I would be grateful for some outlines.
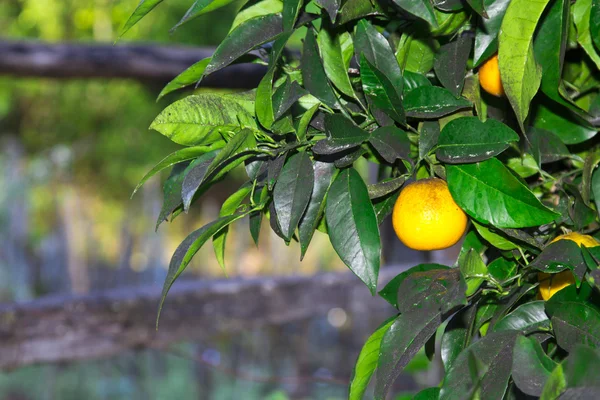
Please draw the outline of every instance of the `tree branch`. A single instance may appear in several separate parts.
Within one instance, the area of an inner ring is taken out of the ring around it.
[[[94,45],[71,43],[48,44],[39,42],[17,41],[0,41],[0,75],[9,75],[21,77],[72,78],[126,78],[144,81],[167,82],[196,62],[212,55],[214,49],[202,48],[148,45]],[[207,77],[202,83],[203,87],[248,89],[256,88],[267,68],[257,64],[240,64],[230,66]]]
[[[176,283],[169,294],[161,318],[159,331],[155,330],[156,311],[161,291],[159,287],[128,288],[113,290],[85,296],[49,297],[22,304],[0,304],[0,369],[9,369],[39,363],[50,363],[112,356],[131,348],[162,347],[178,341],[210,338],[217,333],[244,330],[257,326],[282,324],[324,314],[335,307],[362,313],[385,305],[383,300],[371,297],[362,283],[352,273],[328,273],[307,277],[290,277],[204,281],[182,281]],[[380,282],[386,282],[402,270],[398,267],[381,269]]]

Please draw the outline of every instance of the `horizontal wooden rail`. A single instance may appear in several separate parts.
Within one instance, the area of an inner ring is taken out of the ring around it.
[[[12,41],[0,40],[0,75],[24,77],[69,78],[125,78],[146,81],[167,82],[196,62],[211,55],[215,49],[157,45],[141,45],[61,43],[54,44],[29,41]],[[266,67],[256,64],[240,64],[230,66],[207,77],[202,83],[203,87],[224,88],[255,88],[266,71]]]
[[[51,363],[113,356],[129,349],[149,347],[163,347],[179,341],[209,338],[220,332],[232,332],[249,329],[259,326],[283,324],[325,314],[335,306],[356,313],[370,312],[378,307],[385,309],[386,304],[382,299],[371,297],[366,287],[352,273],[326,273],[307,277],[289,277],[203,281],[181,281],[176,283],[170,292],[162,312],[159,331],[155,330],[155,319],[161,287],[149,287],[116,289],[83,296],[48,297],[26,303],[0,304],[0,369],[10,369],[38,363]],[[402,270],[399,266],[381,269],[380,282],[386,282]]]

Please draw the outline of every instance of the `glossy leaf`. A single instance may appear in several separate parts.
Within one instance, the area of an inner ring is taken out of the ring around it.
[[[462,209],[472,217],[481,222],[501,228],[517,228],[540,225],[551,222],[556,218],[558,214],[544,206],[527,187],[512,174],[499,160],[494,158],[475,164],[447,165],[446,169],[449,188],[453,198]]]
[[[285,164],[278,179],[273,192],[273,200],[275,205],[278,221],[284,237],[291,239],[310,200],[314,184],[314,173],[312,163],[307,152],[301,152],[291,156]]]
[[[133,197],[145,182],[157,173],[178,163],[196,158],[219,148],[223,146],[221,143],[216,143],[212,146],[198,146],[185,148],[175,151],[163,159],[152,168],[140,181],[134,190],[131,196]]]
[[[377,219],[368,195],[367,187],[356,170],[350,168],[342,171],[334,181],[328,193],[325,212],[329,236],[335,250],[342,260],[367,286],[374,295],[376,289],[380,263],[381,245]]]
[[[518,336],[514,348],[513,355],[512,378],[519,389],[526,394],[532,396],[540,396],[544,386],[557,364],[546,354],[537,340],[523,336]]]
[[[600,347],[600,313],[593,308],[583,303],[569,302],[555,304],[552,308],[547,310],[551,317],[552,324],[558,345],[570,353],[576,346],[582,344],[594,348]]]
[[[369,0],[348,0],[340,9],[337,20],[337,25],[342,25],[354,20],[370,16],[383,16],[384,12],[381,8],[378,3],[374,3]]]
[[[383,337],[395,320],[394,317],[383,324],[367,339],[360,352],[354,367],[349,389],[349,400],[361,400],[366,390],[370,380],[377,366],[378,360],[380,356],[380,348]]]
[[[187,11],[182,18],[171,30],[172,32],[185,23],[199,16],[215,10],[219,8],[223,7],[229,4],[235,0],[196,0],[192,5]]]
[[[592,0],[578,0],[573,6],[572,15],[577,31],[577,42],[579,43],[586,53],[595,64],[597,68],[600,68],[600,56],[593,44],[590,28],[590,24],[592,5]]]
[[[351,149],[360,145],[369,138],[369,133],[358,127],[349,119],[340,114],[328,114],[325,118],[325,129],[328,135],[328,138],[320,141],[315,144],[312,149],[317,154],[332,154]]]
[[[219,213],[219,217],[226,217],[235,214],[238,208],[246,197],[250,194],[252,187],[250,184],[244,184],[239,190],[235,192],[223,202]],[[225,250],[226,240],[229,228],[227,225],[223,229],[213,236],[213,247],[216,258],[223,272],[227,276],[225,264]]]
[[[325,199],[335,173],[334,166],[330,163],[315,161],[313,166],[314,174],[314,185],[308,206],[300,221],[298,229],[301,252],[301,261],[305,255],[314,233],[324,214],[325,206]]]
[[[595,350],[586,346],[577,346],[566,359],[553,370],[543,389],[540,400],[565,399],[571,400],[580,399],[596,399],[600,393],[598,383],[598,377],[597,366],[600,362],[600,354]]]
[[[499,249],[504,251],[516,249],[518,248],[518,246],[503,236],[499,234],[494,232],[489,228],[478,223],[474,221],[472,221],[473,224],[480,236],[493,246]]]
[[[191,85],[200,81],[209,62],[212,58],[208,57],[197,62],[188,68],[168,83],[162,90],[158,96],[157,100],[161,99],[164,96],[172,92],[187,86]]]
[[[329,24],[324,24],[317,37],[319,50],[321,54],[326,75],[338,90],[347,96],[352,97],[356,97],[348,73],[348,69],[344,61],[342,46],[339,33],[332,28]]]
[[[238,12],[230,28],[230,33],[241,24],[255,17],[273,14],[282,13],[283,9],[283,2],[280,0],[263,0],[255,3],[253,2],[246,3]]]
[[[474,65],[478,66],[484,61],[488,59],[498,51],[498,35],[502,21],[510,0],[485,0],[484,5],[489,18],[479,18],[476,30],[474,53]]]
[[[434,66],[434,70],[439,80],[446,89],[453,93],[455,97],[459,97],[462,91],[464,85],[467,63],[471,49],[472,43],[472,39],[465,35],[441,47],[435,59]]]
[[[386,196],[400,189],[406,181],[407,177],[405,176],[401,176],[396,178],[389,178],[374,184],[368,186],[369,196],[372,199],[376,199],[381,197]]]
[[[440,87],[430,86],[421,86],[409,92],[404,99],[404,108],[407,116],[417,118],[423,118],[432,119],[441,117],[462,109],[472,108],[472,104],[464,98],[455,98],[452,93],[445,89]]]
[[[435,264],[420,264],[405,271],[399,274],[390,281],[378,294],[389,303],[394,307],[398,308],[398,303],[399,289],[402,283],[410,275],[419,272],[424,272],[433,270],[448,269],[448,267],[440,264]]]
[[[435,17],[433,6],[429,0],[394,0],[394,3],[404,10],[413,15],[426,21],[434,27],[438,27],[437,21]]]
[[[380,225],[392,212],[393,207],[398,197],[399,197],[400,191],[398,191],[388,195],[384,197],[380,198],[373,202],[373,208],[374,208],[377,220],[377,224]]]
[[[119,39],[138,22],[164,0],[141,0],[132,14],[125,23],[121,30],[119,34]]]
[[[529,131],[527,136],[529,140],[530,148],[532,154],[537,164],[540,165],[545,163],[554,162],[569,157],[570,153],[568,149],[560,139],[560,138],[553,133],[540,128],[531,128]]]
[[[222,217],[206,225],[189,235],[177,248],[171,259],[163,287],[157,315],[157,325],[164,302],[169,291],[174,282],[185,269],[193,257],[202,246],[213,236],[230,224],[246,215],[248,213],[239,213],[232,215]]]
[[[491,118],[485,122],[481,122],[477,117],[462,117],[450,121],[441,131],[438,141],[438,148],[436,154],[438,159],[447,163],[469,163],[486,160],[499,154],[508,148],[511,142],[515,142],[519,141],[519,135],[506,125],[499,121]]]
[[[440,127],[438,121],[424,121],[420,128],[419,142],[418,143],[419,159],[423,159],[437,145],[440,133]]]
[[[464,276],[467,285],[466,296],[472,296],[480,286],[488,275],[488,272],[485,264],[482,259],[481,255],[472,248],[459,263],[460,272]]]
[[[381,110],[391,118],[402,125],[406,125],[406,119],[400,96],[389,79],[361,54],[360,63],[360,68],[363,91],[373,105]]]
[[[577,109],[572,103],[566,100],[563,96],[566,92],[563,87],[562,78],[563,65],[568,35],[570,6],[571,1],[565,0],[557,0],[550,4],[550,7],[537,30],[534,45],[534,50],[535,58],[542,68],[542,79],[540,89],[549,97],[557,103],[575,110]]]
[[[528,334],[538,329],[543,328],[548,329],[550,322],[548,317],[545,312],[545,305],[544,301],[534,301],[523,304],[497,322],[494,326],[494,331],[515,330],[522,332],[524,334]]]
[[[476,13],[485,18],[489,18],[485,8],[484,0],[466,0],[467,2]]]
[[[238,58],[259,46],[274,39],[283,32],[282,16],[279,14],[270,14],[249,19],[234,29],[221,43],[215,51],[210,62],[206,68],[205,75],[213,73],[225,67],[230,64]]]
[[[417,309],[439,310],[444,313],[448,312],[457,307],[462,305],[466,305],[467,301],[465,296],[466,286],[465,282],[459,270],[455,268],[448,269],[447,268],[422,271],[415,271],[405,277],[400,284],[398,290],[398,310],[403,313],[408,313]]]
[[[440,349],[442,361],[446,372],[450,370],[454,362],[469,344],[473,333],[476,311],[476,307],[472,306],[464,308],[455,314],[450,321],[444,331],[441,341],[441,345]]]
[[[329,16],[331,22],[335,22],[336,21],[338,12],[340,8],[341,1],[339,0],[316,0],[316,3],[326,10]]]
[[[426,74],[434,66],[435,54],[439,46],[436,41],[430,38],[416,37],[404,33],[400,40],[396,54],[396,58],[403,70],[415,73]]]
[[[549,0],[532,1],[528,0],[512,0],[508,6],[501,27],[499,35],[499,53],[498,51],[500,73],[504,90],[513,108],[523,131],[525,119],[529,113],[530,103],[540,86],[542,72],[541,68],[536,62],[533,49],[533,35],[538,22]]]
[[[379,128],[372,132],[369,141],[384,160],[391,164],[392,164],[398,159],[410,160],[410,142],[406,132],[394,126],[388,126]]]
[[[531,119],[534,126],[553,133],[561,139],[563,143],[569,145],[583,142],[595,136],[598,131],[584,120],[570,111],[555,104],[551,104],[547,102],[543,102],[536,105],[535,109],[533,110]]]
[[[506,390],[511,372],[513,360],[513,348],[516,338],[516,332],[489,332],[485,337],[468,347],[466,351],[462,352],[446,375],[440,393],[440,400],[449,400],[471,398],[467,396],[478,386],[480,393],[478,398],[489,400],[501,400]],[[481,376],[472,377],[470,372],[468,358],[472,353],[483,366]]]
[[[559,272],[566,269],[574,270],[579,269],[583,269],[585,272],[585,262],[582,255],[581,250],[575,242],[568,240],[561,240],[556,242],[552,243],[545,247],[538,257],[530,264],[530,266],[544,272],[553,273]]]
[[[337,108],[338,104],[338,100],[333,90],[329,84],[327,76],[324,67],[320,58],[314,31],[308,28],[305,38],[301,62],[301,67],[304,86],[311,94],[332,108]]]
[[[600,49],[600,3],[596,0],[592,0],[592,4],[590,12],[590,24],[589,28],[590,32],[593,42],[597,49]]]
[[[419,350],[430,338],[434,334],[441,323],[441,315],[439,311],[417,310],[413,310],[412,312],[404,313],[399,316],[390,327],[385,334],[381,343],[380,354],[377,369],[375,392],[375,399],[384,399],[394,381],[408,363],[416,354]]]
[[[183,209],[187,212],[205,177],[208,169],[218,154],[218,152],[213,152],[207,153],[195,160],[190,165],[181,185],[179,186],[178,191],[179,203],[183,205]]]
[[[181,188],[182,190],[182,183],[190,170],[196,165],[203,162],[207,158],[211,156],[211,154],[205,154],[192,162],[192,163],[183,162],[178,164],[175,164],[169,176],[163,185],[163,202],[155,227],[157,231],[161,223],[168,219],[174,211],[181,207],[182,203]]]
[[[303,4],[303,0],[283,0],[283,10],[282,14],[283,22],[283,28],[285,32],[291,32],[294,28]]]
[[[247,110],[241,96],[204,93],[197,95],[189,96],[172,104],[163,110],[151,124],[150,129],[156,130],[176,143],[188,146],[207,145],[221,140],[221,132],[236,132],[244,128],[256,130],[258,126],[251,113]]]
[[[432,86],[431,82],[429,81],[427,77],[422,74],[409,71],[405,71],[403,76],[404,80],[404,95],[417,88],[421,86]]]
[[[306,138],[307,131],[310,123],[313,118],[318,110],[321,103],[317,103],[304,113],[301,118],[299,122],[297,130],[296,129],[298,139],[303,142]]]
[[[356,32],[354,39],[354,45],[357,60],[360,60],[362,55],[374,66],[386,76],[391,82],[399,96],[402,94],[403,86],[403,79],[400,67],[395,59],[394,54],[387,40],[366,20],[362,20],[357,23]]]

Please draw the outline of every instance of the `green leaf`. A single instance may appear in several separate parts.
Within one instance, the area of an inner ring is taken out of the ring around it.
[[[320,103],[317,103],[304,113],[301,118],[299,122],[297,130],[296,129],[298,139],[301,141],[305,141],[308,127],[315,114],[319,110]]]
[[[357,25],[354,40],[355,51],[357,60],[360,60],[363,55],[369,62],[372,65],[386,76],[392,84],[399,96],[402,94],[404,80],[400,68],[388,41],[366,20],[360,20]]]
[[[531,128],[528,132],[527,136],[531,147],[531,152],[537,164],[541,166],[541,164],[553,162],[569,157],[570,153],[568,149],[561,140],[560,138],[553,133],[540,128]]]
[[[541,89],[548,97],[562,105],[570,108],[574,111],[577,111],[577,107],[563,97],[565,92],[561,78],[568,34],[570,7],[570,1],[566,0],[558,0],[550,4],[550,8],[542,20],[535,37],[534,46],[535,57],[542,69],[542,73]]]
[[[440,133],[440,127],[438,121],[424,121],[420,127],[419,141],[418,144],[419,158],[420,160],[426,157],[433,148],[437,145]]]
[[[467,2],[476,13],[485,18],[489,18],[485,8],[484,1],[485,0],[467,0]]]
[[[474,306],[464,308],[455,314],[450,321],[444,331],[441,342],[440,352],[445,371],[448,372],[457,358],[469,344],[473,333],[476,313],[477,308]]]
[[[396,201],[400,194],[400,191],[397,191],[386,196],[373,201],[373,208],[374,208],[377,220],[377,224],[380,225],[385,219],[385,218],[391,214]]]
[[[439,46],[435,40],[430,38],[417,37],[404,33],[401,38],[396,54],[396,58],[399,64],[405,72],[407,71],[415,73],[425,74],[430,71],[434,64],[436,50]]]
[[[199,16],[210,12],[225,6],[229,4],[235,0],[196,0],[192,5],[186,12],[182,18],[171,30],[171,32],[175,31],[179,27],[185,23]]]
[[[325,214],[329,236],[335,250],[342,260],[367,286],[374,295],[376,290],[380,261],[381,244],[376,216],[369,198],[366,185],[356,170],[350,168],[342,171],[334,181],[330,188],[327,198]]]
[[[549,0],[513,0],[509,4],[500,29],[499,38],[499,67],[504,90],[515,112],[518,121],[523,131],[525,119],[529,113],[530,103],[540,86],[542,73],[541,67],[535,62],[533,47],[533,37],[536,26]]]
[[[538,257],[530,264],[531,267],[543,272],[552,273],[560,272],[566,269],[574,270],[579,269],[585,271],[585,264],[580,247],[574,242],[570,240],[561,240],[556,242],[552,243],[545,247]]]
[[[404,10],[413,15],[426,21],[435,28],[439,26],[435,17],[434,10],[430,0],[394,0],[394,3]]]
[[[354,367],[349,389],[349,400],[361,400],[366,390],[370,380],[376,368],[380,354],[380,348],[383,337],[395,320],[395,318],[391,318],[383,324],[367,339],[360,352]]]
[[[351,149],[357,147],[369,138],[369,133],[358,127],[349,119],[340,114],[326,114],[324,125],[328,135],[327,139],[323,139],[315,144],[312,149],[315,154],[332,154]]]
[[[441,117],[462,109],[471,108],[472,104],[464,98],[455,98],[453,94],[444,88],[432,86],[421,86],[409,92],[404,99],[404,108],[407,116],[415,118],[427,118],[432,119]]]
[[[151,124],[150,129],[156,130],[176,143],[188,146],[207,145],[221,140],[221,133],[236,132],[245,128],[257,130],[256,122],[251,113],[246,109],[241,96],[204,93],[199,95],[189,96],[172,104],[163,110]]]
[[[498,34],[504,15],[511,0],[485,0],[484,5],[488,15],[488,19],[479,19],[476,30],[474,56],[474,66],[478,66],[484,61],[488,59],[498,51]]]
[[[185,269],[193,257],[197,252],[209,239],[231,223],[247,215],[247,213],[239,213],[232,215],[222,217],[206,225],[190,234],[177,248],[171,259],[163,287],[157,315],[157,325],[164,302],[169,291],[174,282]]]
[[[596,169],[593,173],[591,183],[591,191],[592,191],[597,210],[600,210],[600,169]]]
[[[282,14],[283,20],[283,28],[285,32],[289,32],[293,31],[295,25],[302,7],[303,0],[283,0],[283,10]]]
[[[592,5],[592,0],[578,0],[573,6],[572,15],[577,31],[577,41],[599,70],[600,68],[600,56],[597,52],[592,42],[592,38],[590,28],[590,24]]]
[[[434,70],[441,84],[447,89],[454,94],[455,97],[459,97],[462,91],[464,84],[467,64],[473,40],[465,35],[441,47],[435,59],[434,66]]]
[[[301,250],[301,261],[305,255],[314,233],[324,214],[325,206],[325,198],[330,187],[335,171],[334,165],[330,163],[315,161],[313,166],[314,172],[314,185],[308,206],[305,213],[300,221],[298,229],[299,233],[299,239]]]
[[[385,398],[394,381],[408,363],[416,354],[419,350],[434,334],[442,321],[440,312],[436,311],[432,312],[428,310],[414,310],[411,312],[404,313],[397,317],[385,334],[381,343],[380,353],[378,362],[375,391],[375,398],[379,400]]]
[[[409,71],[405,71],[403,76],[404,80],[404,95],[417,88],[421,86],[432,86],[430,82],[427,77],[422,74]]]
[[[400,284],[398,290],[398,310],[403,313],[408,313],[412,310],[436,309],[444,313],[448,312],[457,307],[467,303],[465,292],[467,288],[464,280],[459,270],[455,268],[447,269],[447,268],[422,271],[415,271],[405,277]]]
[[[258,246],[260,232],[262,223],[263,215],[263,210],[251,212],[249,216],[249,229],[253,240],[256,246]],[[261,190],[257,187],[254,193],[254,201],[259,204],[266,203],[269,192],[266,185]]]
[[[374,3],[369,0],[347,0],[339,12],[339,17],[336,25],[340,26],[345,24],[350,21],[363,18],[369,16],[381,16],[386,15],[377,2]]]
[[[141,0],[132,14],[125,23],[119,34],[118,38],[120,38],[140,20],[164,0]]]
[[[384,160],[391,164],[392,164],[398,159],[410,160],[410,142],[406,132],[394,126],[389,126],[385,127],[381,127],[372,132],[369,141]]]
[[[518,330],[524,334],[528,334],[541,328],[548,329],[550,322],[548,317],[545,312],[545,301],[534,301],[523,304],[497,322],[494,326],[494,331]]]
[[[493,246],[501,250],[507,251],[520,248],[518,246],[503,236],[499,234],[494,232],[489,228],[478,223],[474,221],[471,221],[475,227],[480,236],[488,242]]]
[[[233,136],[231,139],[219,153],[209,166],[201,183],[207,182],[210,179],[217,179],[256,153],[257,148],[256,140],[252,131],[248,129],[244,129]]]
[[[147,180],[159,172],[178,163],[196,158],[217,149],[224,147],[222,143],[218,142],[210,146],[199,146],[184,148],[173,152],[158,163],[142,178],[134,190],[131,196],[135,195],[135,194]]]
[[[316,3],[326,10],[329,16],[331,22],[333,23],[336,21],[338,12],[340,8],[340,5],[341,1],[339,0],[316,0]]]
[[[600,354],[595,350],[586,346],[577,346],[569,356],[560,364],[555,368],[544,386],[540,399],[544,400],[563,399],[596,399],[600,393],[598,382],[598,371],[597,367],[600,362]]]
[[[593,308],[583,303],[569,302],[553,304],[552,309],[546,309],[551,316],[552,324],[558,345],[562,348],[569,352],[573,351],[576,346],[580,344],[595,348],[600,347],[600,313]]]
[[[467,398],[467,394],[471,393],[478,385],[480,391],[479,398],[487,400],[501,400],[506,390],[511,372],[513,360],[513,348],[516,338],[517,332],[495,332],[489,333],[480,340],[471,345],[459,355],[446,375],[440,393],[440,400],[461,400]],[[468,360],[471,353],[480,361],[483,370],[480,376],[471,377]]]
[[[593,0],[590,13],[590,24],[589,28],[592,39],[596,48],[600,48],[600,4],[597,0]]]
[[[439,398],[440,388],[436,387],[432,387],[430,388],[424,389],[417,393],[412,399],[413,400],[438,400]]]
[[[313,29],[312,28],[307,30],[305,38],[301,62],[301,67],[304,87],[314,96],[330,107],[334,108],[338,108],[338,100],[333,90],[329,84],[325,70],[320,58],[317,43]]]
[[[205,154],[194,161],[189,167],[182,182],[177,189],[178,203],[183,205],[183,210],[187,212],[193,199],[197,194],[203,180],[210,165],[218,154],[217,150]],[[206,189],[208,185],[207,185],[202,189]]]
[[[269,15],[259,16],[246,21],[234,29],[221,43],[215,51],[210,62],[207,66],[205,72],[205,76],[213,73],[225,67],[233,62],[238,58],[259,46],[274,39],[283,32],[282,16],[279,14],[267,14]],[[198,0],[202,2],[207,0]]]
[[[334,30],[330,24],[324,24],[317,37],[319,47],[321,54],[326,75],[338,90],[347,96],[354,98],[356,97],[348,73],[348,69],[344,61],[343,51],[340,39],[340,35],[338,31]]]
[[[406,125],[406,119],[400,96],[389,79],[380,71],[366,59],[363,53],[360,59],[360,68],[362,85],[364,93],[369,99],[371,104],[380,109],[391,118],[402,125]]]
[[[539,102],[533,110],[531,119],[533,126],[552,132],[562,140],[562,142],[568,145],[581,143],[595,136],[597,132],[597,130],[580,117],[574,114],[568,110],[559,106],[548,102]]]
[[[219,217],[226,217],[235,214],[238,208],[246,197],[250,194],[252,188],[252,184],[245,184],[223,202],[219,215]],[[218,262],[226,277],[227,275],[225,264],[225,250],[226,240],[229,228],[227,225],[219,232],[213,236],[213,248]]]
[[[517,228],[540,225],[551,222],[558,217],[557,213],[545,207],[526,186],[513,175],[499,160],[494,158],[474,164],[446,165],[447,180],[452,197],[465,212],[480,222],[500,228]]]
[[[173,212],[181,206],[182,202],[181,192],[182,190],[182,183],[190,170],[199,163],[203,163],[204,159],[215,155],[206,154],[190,163],[183,162],[175,165],[171,171],[169,176],[163,185],[163,203],[156,223],[155,230],[157,230],[162,222],[168,219]]]
[[[172,92],[195,83],[200,81],[203,75],[206,68],[212,57],[208,57],[197,62],[188,68],[168,83],[162,90],[158,96],[157,100],[159,100],[164,96]]]
[[[512,377],[517,387],[524,393],[531,396],[540,396],[542,393],[542,389],[557,364],[549,357],[544,352],[541,346],[537,340],[523,336],[518,336],[514,347],[513,354]]]
[[[291,239],[310,200],[314,184],[314,173],[312,163],[307,152],[300,152],[290,157],[283,167],[274,189],[273,198],[279,224],[283,234],[288,240]]]
[[[381,197],[386,196],[393,192],[395,192],[402,187],[408,177],[404,175],[396,178],[388,178],[375,184],[368,185],[369,197],[372,199],[376,199]]]
[[[433,270],[448,269],[448,267],[440,264],[420,264],[399,274],[395,277],[377,294],[393,306],[398,308],[398,303],[399,289],[402,284],[407,277],[412,274],[419,272],[424,272]]]
[[[260,16],[264,16],[269,14],[273,14],[282,13],[283,9],[283,2],[280,0],[264,0],[256,3],[248,3],[237,13],[230,29],[230,32],[243,23],[252,18]]]
[[[436,154],[437,158],[442,161],[448,163],[469,163],[486,160],[499,154],[508,148],[511,142],[519,142],[519,135],[506,125],[499,121],[491,118],[485,122],[481,122],[478,117],[461,117],[451,121],[445,125],[440,134],[438,141],[438,148]]]
[[[467,286],[466,296],[470,296],[474,294],[487,276],[489,275],[485,264],[480,254],[472,248],[459,264],[460,271],[466,280]]]

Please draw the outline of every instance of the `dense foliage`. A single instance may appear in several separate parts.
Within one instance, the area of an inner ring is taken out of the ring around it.
[[[266,0],[250,1],[240,9],[229,33],[210,59],[199,61],[166,86],[161,95],[197,82],[232,63],[256,63],[266,65],[266,73],[256,91],[234,94],[202,93],[174,102],[159,115],[150,127],[186,147],[166,157],[144,179],[169,166],[175,166],[165,184],[165,202],[157,224],[190,208],[193,202],[236,167],[244,165],[249,179],[223,203],[219,218],[186,237],[172,258],[162,298],[201,246],[212,238],[216,256],[223,266],[228,225],[248,216],[251,234],[256,243],[263,215],[283,241],[299,241],[303,257],[316,229],[326,233],[339,256],[373,293],[377,292],[381,245],[378,225],[389,215],[405,182],[436,176],[446,180],[454,201],[467,213],[472,222],[455,265],[422,264],[398,275],[378,293],[399,311],[369,338],[358,358],[348,397],[361,399],[376,369],[375,398],[383,400],[407,362],[423,347],[430,356],[439,350],[446,371],[442,383],[415,396],[419,399],[509,399],[533,396],[554,400],[558,395],[600,398],[600,356],[599,247],[580,247],[570,239],[549,243],[560,234],[572,231],[594,234],[598,230],[600,194],[600,154],[595,136],[600,115],[599,79],[600,55],[600,2],[589,0],[399,0],[391,2],[363,0]],[[492,96],[479,89],[479,67],[497,52],[504,96]],[[566,272],[574,282],[545,301],[538,298],[539,271],[552,275]],[[228,0],[197,0],[180,23],[228,4]],[[377,182],[368,185],[354,166],[361,158],[378,168]],[[161,1],[142,0],[125,28],[131,26]],[[285,49],[289,39],[299,34],[304,36],[301,55]]]

